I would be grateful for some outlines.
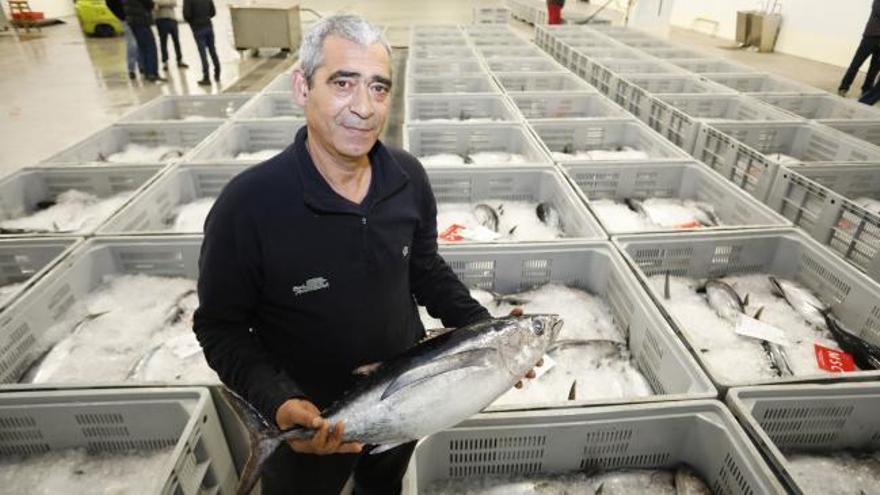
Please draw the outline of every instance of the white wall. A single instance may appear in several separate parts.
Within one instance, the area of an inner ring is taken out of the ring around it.
[[[872,0],[781,0],[783,19],[776,50],[780,52],[841,66],[847,66],[860,40],[871,9]],[[735,36],[736,11],[756,9],[760,3],[755,0],[675,0],[671,21],[673,25],[697,30],[723,38],[733,40]],[[719,22],[716,27],[709,23],[696,21],[699,17]]]

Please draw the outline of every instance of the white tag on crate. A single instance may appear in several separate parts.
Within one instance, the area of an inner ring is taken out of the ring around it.
[[[735,330],[737,334],[756,339],[763,340],[783,346],[788,346],[789,342],[784,331],[776,327],[763,322],[744,314],[739,316]]]

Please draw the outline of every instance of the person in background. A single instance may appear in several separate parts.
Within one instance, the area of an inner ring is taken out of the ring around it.
[[[857,73],[867,58],[871,57],[869,68],[862,86],[862,98],[874,87],[880,68],[880,0],[874,0],[868,20],[861,41],[841,82],[838,91],[839,96],[846,96]]]
[[[130,27],[137,41],[140,64],[144,74],[145,80],[152,82],[163,82],[166,80],[158,75],[158,59],[155,39],[151,27],[153,23],[152,11],[154,7],[154,0],[122,0],[127,23]]]
[[[144,68],[140,63],[139,51],[135,37],[130,27],[127,23],[123,4],[122,0],[106,0],[106,4],[113,14],[120,20],[123,27],[123,34],[126,45],[126,53],[127,67],[129,79],[135,80],[137,71],[144,73]]]
[[[562,24],[562,18],[561,14],[566,0],[547,0],[548,18],[548,25],[555,25]]]
[[[171,37],[174,47],[178,68],[187,68],[188,66],[183,60],[179,37],[178,25],[175,13],[175,8],[177,5],[177,0],[155,0],[156,4],[155,11],[155,21],[159,34],[159,40],[163,69],[168,71],[168,49],[167,44],[169,36]]]
[[[190,26],[197,45],[201,62],[203,77],[197,84],[202,85],[211,85],[207,55],[209,52],[214,68],[214,80],[219,83],[220,79],[220,68],[219,59],[215,47],[214,34],[211,19],[216,13],[214,5],[212,0],[183,0],[183,15],[185,20]]]

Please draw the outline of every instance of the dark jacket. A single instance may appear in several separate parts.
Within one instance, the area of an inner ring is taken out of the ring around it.
[[[435,200],[423,167],[411,154],[377,144],[370,153],[372,176],[369,192],[360,206],[336,195],[319,173],[305,148],[306,127],[299,130],[293,144],[279,155],[238,175],[222,190],[206,221],[198,284],[200,306],[194,316],[194,329],[210,364],[224,382],[274,421],[276,409],[288,398],[307,397],[323,409],[354,383],[352,371],[359,366],[389,359],[418,342],[424,335],[416,301],[451,328],[490,317],[438,254]]]
[[[185,21],[190,25],[193,30],[205,27],[211,27],[211,18],[216,15],[215,7],[212,0],[183,0],[183,16]]]
[[[123,0],[106,0],[105,2],[108,8],[113,14],[116,17],[121,21],[125,22],[126,18],[124,9]]]
[[[153,0],[123,0],[123,5],[126,22],[131,26],[151,26],[153,23],[152,11],[154,6]]]
[[[880,37],[880,0],[874,0],[873,3],[871,13],[864,32],[864,36],[875,36]]]

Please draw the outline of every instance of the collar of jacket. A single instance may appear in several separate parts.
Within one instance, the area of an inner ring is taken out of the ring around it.
[[[342,197],[334,191],[317,169],[306,147],[307,127],[303,126],[298,130],[293,146],[303,190],[303,198],[306,205],[313,209],[327,213],[343,213],[361,215],[367,212],[374,205],[391,196],[403,188],[409,181],[409,176],[381,142],[377,141],[368,154],[372,173],[368,192],[361,204],[356,204]]]

